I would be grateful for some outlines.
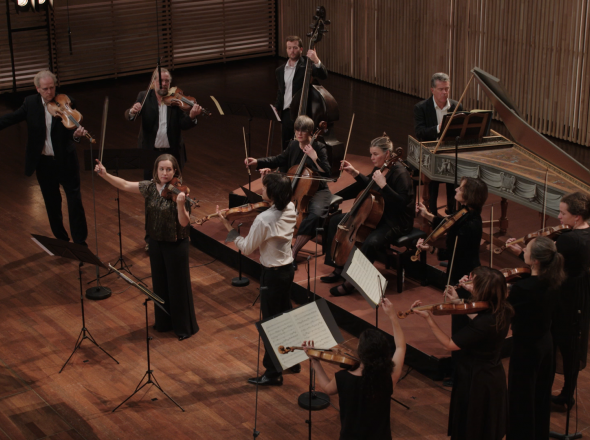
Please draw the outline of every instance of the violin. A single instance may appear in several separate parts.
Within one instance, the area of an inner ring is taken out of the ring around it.
[[[468,213],[468,208],[463,208],[455,213],[445,218],[433,232],[423,241],[422,245],[428,244],[435,240],[443,234],[455,224],[461,218]],[[411,261],[417,261],[422,250],[420,247],[418,247],[415,255],[411,256]]]
[[[231,221],[237,218],[247,217],[252,215],[257,216],[262,210],[270,208],[272,202],[263,201],[257,203],[251,204],[247,204],[232,208],[222,212],[223,216],[227,219]],[[200,219],[195,222],[197,225],[201,225],[212,218],[220,216],[217,212],[206,216]]]
[[[177,197],[180,193],[184,193],[186,200],[190,202],[193,207],[199,207],[200,205],[198,204],[199,200],[195,200],[189,197],[190,189],[188,186],[182,184],[179,178],[174,177],[170,182],[164,185],[161,195],[165,198],[176,202]]]
[[[562,224],[562,225],[544,228],[535,232],[531,233],[512,242],[508,244],[505,244],[498,248],[493,249],[495,254],[500,254],[509,246],[517,243],[524,242],[525,245],[529,243],[532,240],[539,237],[547,237],[552,239],[566,230],[573,229],[568,225]]]
[[[176,87],[171,87],[167,96],[162,97],[162,101],[165,105],[170,106],[177,106],[186,112],[189,112],[196,103],[196,99],[190,96],[184,94],[180,88]],[[201,112],[204,116],[211,117],[211,112],[203,107],[201,107]]]
[[[382,196],[379,192],[372,190],[376,181],[372,180],[365,189],[357,197],[351,209],[343,218],[339,224],[333,241],[331,250],[333,259],[337,266],[344,266],[352,249],[357,241],[364,242],[366,238],[377,226],[384,212],[384,200]],[[398,147],[390,159],[386,161],[380,169],[381,172],[391,169],[395,163],[401,159],[402,151],[401,147]]]
[[[500,271],[505,277],[507,283],[523,277],[523,275],[531,275],[531,269],[528,267],[521,267],[519,268],[508,268],[500,269]],[[456,289],[462,286],[471,284],[474,282],[471,280],[465,281],[467,282],[457,284],[452,288]]]
[[[338,349],[325,349],[311,348],[296,346],[290,347],[278,346],[279,353],[284,354],[298,350],[303,350],[307,349],[306,352],[308,356],[331,363],[339,364],[343,367],[351,367],[356,368],[361,363],[358,359],[348,354],[340,352]]]
[[[71,107],[71,100],[66,94],[57,94],[52,102],[47,103],[47,109],[52,116],[61,118],[63,124],[67,129],[74,130],[80,127],[80,123],[83,118],[81,113]],[[91,143],[95,144],[96,140],[87,132],[85,135]]]
[[[490,303],[486,301],[475,301],[471,302],[466,302],[462,304],[445,303],[425,305],[412,308],[404,312],[399,311],[397,314],[399,319],[405,319],[408,315],[412,314],[416,311],[423,311],[430,310],[433,315],[453,315],[477,313],[490,308]]]

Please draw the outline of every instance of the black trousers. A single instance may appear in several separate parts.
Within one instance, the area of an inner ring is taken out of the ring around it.
[[[149,253],[154,293],[165,301],[164,307],[169,314],[164,313],[159,307],[155,306],[155,329],[161,333],[172,329],[176,335],[186,337],[197,333],[199,329],[196,319],[193,300],[189,266],[189,239],[187,238],[174,242],[159,241],[149,238]]]
[[[261,289],[261,306],[262,319],[266,319],[281,313],[292,309],[290,298],[291,287],[294,277],[294,270],[291,264],[277,269],[262,268],[260,283],[261,288],[266,286],[266,289]],[[266,370],[265,374],[271,377],[281,374],[275,367],[268,352],[273,349],[265,346],[265,354],[263,358],[263,365]]]
[[[438,208],[437,202],[439,190],[439,184],[442,182],[431,180],[429,183],[429,206],[428,208],[430,212],[436,215]],[[456,205],[454,183],[445,183],[446,187],[446,196],[447,200],[446,204],[448,212],[449,211],[454,213]]]
[[[290,108],[283,110],[281,114],[282,132],[281,141],[282,139],[282,150],[285,150],[289,144],[289,143],[294,137],[294,121],[291,121]]]
[[[392,240],[401,235],[401,231],[393,228],[382,219],[375,230],[370,233],[367,238],[362,244],[360,250],[372,264],[376,260],[380,252],[382,253],[391,242]],[[342,213],[332,217],[330,220],[326,242],[325,264],[333,267],[337,267],[332,258],[332,246],[338,225],[342,219],[346,214]]]
[[[63,157],[59,159],[52,156],[42,156],[36,171],[36,175],[43,197],[52,233],[59,240],[70,241],[63,224],[62,205],[62,198],[59,185],[63,187],[67,201],[69,222],[72,239],[75,243],[85,244],[88,233],[87,225],[80,190],[80,179],[78,158],[76,153],[68,153]]]

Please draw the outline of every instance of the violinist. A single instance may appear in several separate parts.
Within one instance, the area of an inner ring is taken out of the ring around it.
[[[286,48],[288,59],[287,63],[279,67],[276,71],[276,76],[278,84],[278,89],[275,107],[281,118],[282,128],[282,146],[283,150],[289,146],[289,142],[294,138],[294,124],[290,112],[290,106],[294,95],[302,89],[305,76],[305,71],[308,58],[312,61],[313,65],[311,74],[313,78],[327,79],[328,75],[327,69],[321,62],[317,55],[315,50],[312,49],[307,52],[307,56],[302,55],[303,51],[303,44],[301,39],[297,36],[288,36],[286,39]]]
[[[391,169],[383,173],[379,170],[393,156],[393,144],[388,136],[385,134],[372,140],[369,148],[370,156],[374,168],[369,176],[362,175],[350,162],[343,160],[341,166],[343,170],[355,178],[355,183],[340,193],[344,199],[350,199],[355,197],[372,181],[376,182],[378,192],[384,197],[384,211],[381,219],[375,230],[370,233],[360,248],[361,252],[373,263],[376,259],[379,251],[385,248],[394,239],[412,230],[414,215],[414,194],[412,181],[409,174],[401,163],[395,163]],[[326,252],[325,264],[334,267],[334,271],[330,275],[319,278],[322,282],[333,283],[342,279],[341,274],[343,267],[336,265],[330,252]],[[339,224],[344,217],[344,213],[331,218],[328,230],[326,248],[330,250]],[[331,288],[330,291],[333,296],[344,296],[352,293],[355,288],[347,281],[342,284]]]
[[[566,279],[555,294],[555,299],[552,309],[552,326],[551,331],[553,337],[555,362],[560,368],[556,371],[564,375],[564,385],[559,395],[552,397],[552,402],[562,409],[575,403],[574,396],[579,370],[584,369],[586,365],[590,319],[590,303],[587,299],[590,295],[590,225],[590,196],[580,191],[566,195],[561,199],[558,217],[563,225],[571,226],[572,230],[565,230],[555,241],[557,251],[563,256]],[[523,250],[518,245],[510,245],[511,250],[519,255]],[[577,310],[582,310],[578,319]],[[508,239],[508,244],[515,239]]]
[[[315,141],[310,145],[314,128],[314,123],[311,118],[303,115],[298,117],[294,124],[296,140],[291,141],[287,149],[277,156],[256,159],[251,157],[245,159],[246,166],[255,165],[262,175],[268,174],[271,168],[279,167],[282,172],[295,165],[299,165],[303,157],[307,153],[306,166],[314,172],[320,178],[330,178],[331,166],[329,162],[325,144]],[[299,227],[296,240],[293,246],[293,264],[295,271],[297,267],[296,259],[299,251],[310,239],[316,235],[316,230],[320,225],[320,220],[327,216],[332,194],[329,189],[326,182],[321,180],[318,189],[309,202],[309,215],[304,219]]]
[[[61,186],[65,193],[67,201],[71,236],[75,243],[86,245],[87,225],[80,190],[80,178],[78,157],[74,142],[78,142],[88,132],[81,126],[74,131],[68,130],[60,121],[52,117],[48,109],[48,103],[53,102],[56,95],[56,77],[51,71],[43,70],[36,74],[34,81],[38,94],[26,97],[21,107],[14,112],[0,117],[0,130],[26,120],[28,136],[25,157],[25,175],[30,176],[35,172],[44,201],[52,233],[58,240],[69,241],[69,237],[63,225]],[[72,108],[76,105],[72,102]]]
[[[177,161],[172,155],[164,154],[156,159],[153,169],[153,179],[136,182],[130,182],[110,174],[98,160],[95,169],[99,176],[116,188],[128,192],[140,194],[145,198],[146,216],[146,228],[149,235],[149,253],[154,293],[165,301],[164,306],[169,315],[155,306],[155,328],[159,333],[173,330],[180,341],[189,338],[199,330],[194,309],[189,266],[189,248],[190,212],[191,206],[184,192],[178,194],[175,201],[162,197],[165,186],[175,178],[183,180]]]
[[[340,439],[391,439],[390,414],[391,397],[402,372],[406,350],[405,338],[393,304],[385,297],[382,302],[383,309],[389,317],[392,325],[395,348],[393,354],[389,343],[381,331],[370,329],[363,331],[360,336],[357,350],[361,365],[353,371],[341,370],[330,381],[320,361],[315,358],[309,357],[316,375],[317,382],[323,391],[330,395],[338,394],[341,424]],[[310,349],[314,346],[313,341],[304,341],[303,346]]]
[[[531,277],[518,280],[511,285],[508,299],[515,312],[512,322],[512,330],[513,348],[510,360],[509,375],[509,418],[507,439],[549,439],[550,425],[551,393],[553,378],[553,342],[551,332],[551,313],[554,294],[565,278],[563,267],[564,257],[558,253],[554,242],[546,237],[540,237],[530,241],[524,250],[524,262],[531,267]]]
[[[226,242],[233,242],[246,256],[258,248],[260,252],[260,260],[262,267],[260,282],[261,290],[260,294],[262,319],[268,318],[291,309],[290,292],[294,276],[294,270],[292,264],[293,259],[291,249],[291,244],[297,217],[294,206],[291,200],[291,182],[288,177],[274,173],[263,175],[263,199],[272,203],[271,207],[257,216],[254,221],[247,236],[242,238],[224,216],[217,206],[218,217],[229,232]],[[249,379],[248,383],[266,386],[283,385],[282,373],[277,371],[267,350],[262,361],[266,371],[262,376]],[[290,371],[298,373],[301,369],[300,365],[293,366]]]
[[[505,277],[500,271],[481,266],[473,271],[473,301],[488,301],[492,307],[472,316],[467,325],[450,337],[441,330],[429,311],[413,311],[426,320],[430,329],[438,341],[448,352],[461,352],[461,356],[456,357],[454,384],[451,396],[448,431],[451,440],[465,439],[494,440],[502,440],[506,430],[507,402],[506,377],[501,360],[501,348],[508,331],[513,310],[507,299],[507,289]],[[444,293],[454,302],[459,301],[457,293],[450,285]],[[418,300],[411,307],[418,307],[422,302]]]
[[[176,158],[181,171],[187,159],[185,145],[180,131],[193,128],[197,123],[197,117],[202,113],[202,107],[195,103],[189,113],[185,113],[178,106],[167,106],[162,102],[162,98],[168,95],[172,79],[170,72],[165,68],[160,68],[161,74],[161,84],[158,69],[154,71],[150,88],[139,93],[133,106],[125,111],[125,118],[130,121],[140,116],[142,120],[138,141],[138,148],[158,151],[162,154],[170,154]],[[151,179],[151,168],[145,168],[144,173],[144,180]]]

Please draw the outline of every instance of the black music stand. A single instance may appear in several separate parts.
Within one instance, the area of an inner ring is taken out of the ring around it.
[[[119,170],[132,170],[139,169],[143,170],[154,163],[161,151],[133,148],[131,149],[107,149],[103,151],[102,163],[106,169],[114,169],[113,175],[119,176]],[[130,270],[131,266],[126,263],[123,256],[122,245],[121,217],[120,204],[120,190],[116,188],[117,195],[115,199],[117,203],[118,229],[119,244],[120,254],[118,259],[114,264],[115,268],[119,264],[119,270],[124,270],[132,276],[139,280]],[[85,157],[86,171],[94,169],[94,165],[90,166],[91,162],[90,157],[90,150],[85,150]],[[106,277],[114,272],[110,269],[107,274],[100,276],[99,278]]]
[[[63,241],[39,235],[31,234],[35,243],[51,256],[59,256],[78,261],[78,273],[80,285],[80,297],[82,317],[82,328],[78,337],[73,351],[70,356],[59,371],[61,373],[69,361],[86,338],[101,350],[118,364],[120,363],[99,345],[92,336],[85,324],[84,297],[81,269],[83,262],[107,269],[102,262],[96,257],[88,247],[80,244]]]
[[[186,411],[169,395],[162,389],[155,377],[151,368],[150,355],[150,342],[153,338],[149,336],[148,302],[152,300],[155,306],[157,306],[167,314],[170,315],[161,304],[165,303],[160,297],[143,286],[140,285],[123,274],[118,270],[109,264],[109,267],[112,272],[116,273],[127,282],[136,288],[146,296],[146,297],[143,303],[145,310],[146,338],[147,370],[137,386],[134,392],[116,407],[112,411],[113,413],[121,406],[148,384],[151,384],[158,388],[164,395],[184,412]],[[147,376],[147,381],[143,383],[146,378]]]

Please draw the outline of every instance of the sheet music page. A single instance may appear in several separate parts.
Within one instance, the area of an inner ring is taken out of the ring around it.
[[[358,248],[354,248],[352,254],[352,258],[349,265],[343,273],[344,278],[350,278],[350,281],[357,285],[364,295],[369,300],[376,306],[381,302],[381,286],[385,290],[388,281],[380,273],[376,268],[362,253]]]
[[[276,117],[278,122],[282,122],[277,110],[274,105],[270,104],[271,107]]]
[[[279,353],[278,346],[301,346],[304,339],[291,312],[279,316],[271,320],[265,322],[261,324],[276,355],[283,369],[286,369],[308,359],[308,357],[303,350],[296,350],[292,352],[284,354]]]
[[[316,303],[314,302],[300,307],[290,312],[296,321],[303,339],[297,344],[300,345],[304,341],[313,340],[316,348],[328,349],[338,345],[326,323]]]

